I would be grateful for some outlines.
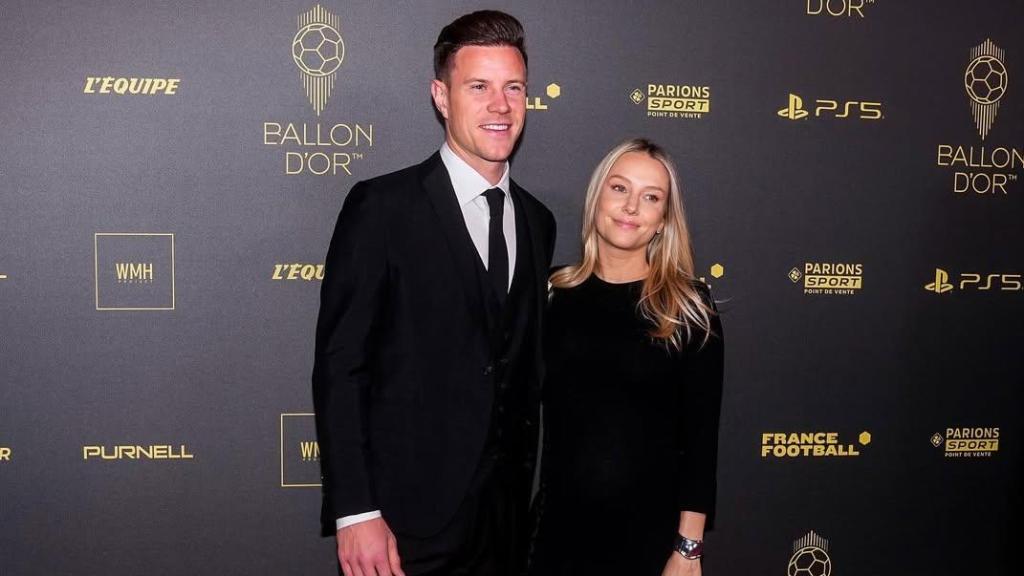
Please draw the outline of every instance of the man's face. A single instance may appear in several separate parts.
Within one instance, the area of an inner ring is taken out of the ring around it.
[[[526,109],[526,65],[518,48],[508,46],[464,46],[454,54],[448,81],[433,80],[431,91],[435,104],[446,121],[446,139],[453,151],[484,177],[495,182],[503,173],[503,164],[511,154],[523,127]]]

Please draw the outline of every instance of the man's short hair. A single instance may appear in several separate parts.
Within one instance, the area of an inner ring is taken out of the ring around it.
[[[524,35],[521,23],[514,17],[504,12],[492,10],[481,10],[460,17],[442,29],[434,46],[434,72],[436,78],[447,82],[455,53],[464,46],[509,46],[517,48],[521,54],[525,65],[527,57],[524,45]]]

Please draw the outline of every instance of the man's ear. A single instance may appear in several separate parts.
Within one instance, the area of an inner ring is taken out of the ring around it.
[[[449,109],[448,92],[448,86],[441,80],[437,79],[433,79],[431,83],[431,93],[435,107],[446,121],[449,117],[448,113]]]

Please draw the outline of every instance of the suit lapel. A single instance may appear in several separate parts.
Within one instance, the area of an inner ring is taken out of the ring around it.
[[[486,325],[487,317],[480,291],[477,270],[479,257],[469,234],[448,173],[438,153],[434,153],[422,166],[422,185],[435,212],[453,258],[461,281],[459,283],[465,293],[466,301],[475,315]]]

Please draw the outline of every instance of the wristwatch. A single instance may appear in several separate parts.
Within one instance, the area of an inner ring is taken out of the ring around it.
[[[691,560],[700,559],[703,555],[703,540],[692,540],[680,534],[677,534],[673,544],[673,550],[679,553],[685,558]]]

